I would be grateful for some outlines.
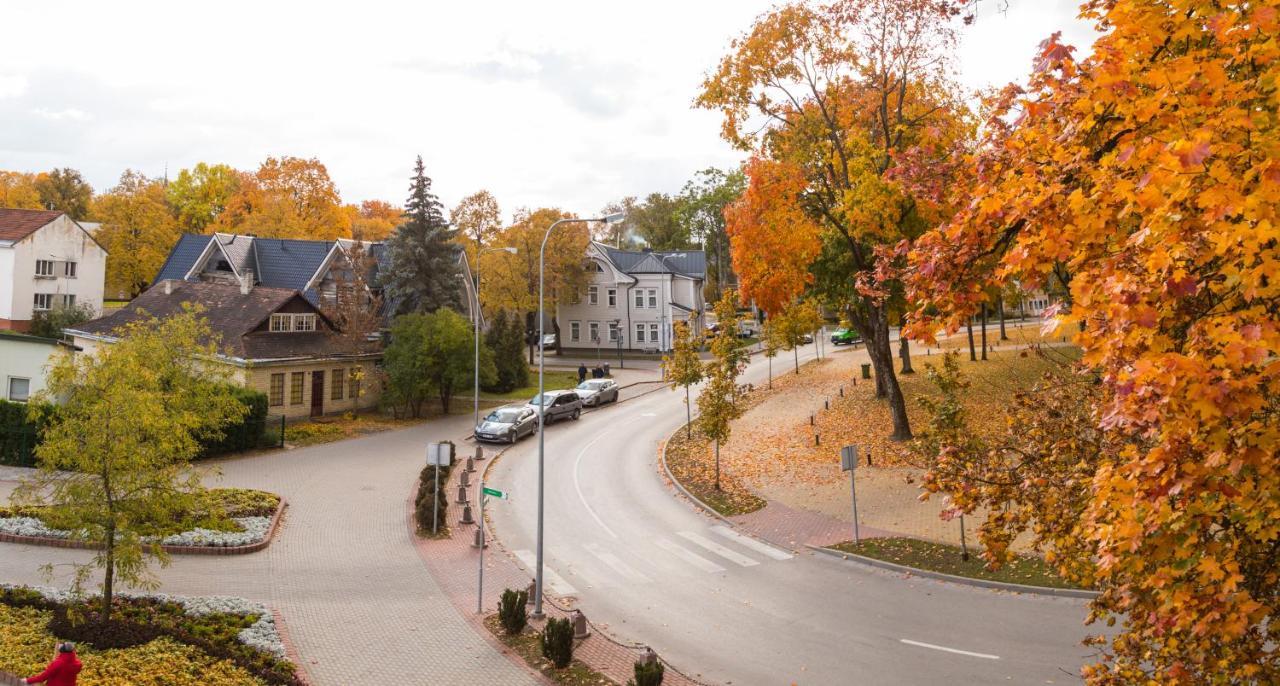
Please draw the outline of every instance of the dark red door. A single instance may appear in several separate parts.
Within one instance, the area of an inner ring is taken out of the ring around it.
[[[314,371],[312,375],[311,402],[310,416],[319,416],[323,414],[324,383],[325,371]]]

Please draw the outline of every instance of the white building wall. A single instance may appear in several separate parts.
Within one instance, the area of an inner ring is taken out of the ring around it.
[[[15,299],[14,290],[15,276],[14,278],[16,251],[13,246],[0,246],[0,319],[7,320],[14,320]]]
[[[53,294],[53,305],[61,304],[63,295],[74,295],[76,304],[87,303],[93,307],[95,315],[101,315],[102,309],[107,254],[93,239],[72,220],[64,215],[13,245],[11,263],[7,271],[0,271],[0,280],[7,281],[12,291],[10,315],[2,318],[18,321],[29,321],[33,314],[35,293]],[[36,277],[36,260],[51,260],[56,263],[53,277]],[[76,262],[76,272],[74,277],[65,276],[62,265],[66,262]]]
[[[10,379],[20,378],[29,380],[29,392],[32,397],[45,389],[48,367],[55,354],[63,354],[67,348],[42,340],[24,340],[17,336],[0,335],[0,382],[4,383],[0,390],[0,398],[9,400]]]

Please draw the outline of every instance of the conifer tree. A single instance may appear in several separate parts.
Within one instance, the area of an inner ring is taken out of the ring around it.
[[[432,312],[442,307],[461,308],[460,270],[457,259],[458,247],[452,242],[453,232],[443,215],[443,206],[431,189],[432,181],[425,173],[423,161],[420,155],[417,159],[405,208],[404,221],[388,242],[389,265],[383,278],[388,302],[396,313]]]

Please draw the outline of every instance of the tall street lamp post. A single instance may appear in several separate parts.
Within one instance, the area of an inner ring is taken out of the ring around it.
[[[541,243],[539,257],[538,328],[539,363],[538,378],[538,460],[536,556],[534,617],[539,618],[543,616],[544,547],[544,470],[545,458],[544,435],[546,404],[544,378],[545,349],[544,314],[544,282],[545,248],[552,231],[562,223],[579,223],[602,222],[610,224],[622,221],[625,215],[621,213],[613,213],[600,218],[568,218],[557,220],[547,230]]]
[[[473,402],[473,434],[479,423],[479,410],[478,403],[479,381],[480,317],[481,306],[480,301],[480,286],[481,280],[480,263],[482,255],[491,252],[506,252],[512,254],[518,254],[518,247],[492,247],[486,249],[478,250],[476,257],[475,272],[474,307],[473,311],[474,341],[475,354],[474,361]]]

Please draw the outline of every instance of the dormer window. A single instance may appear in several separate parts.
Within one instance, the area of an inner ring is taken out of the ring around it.
[[[228,261],[220,259],[216,262],[215,269],[218,271],[231,272],[232,270],[230,265]]]
[[[312,313],[277,313],[270,316],[270,332],[308,332],[316,330],[316,315]]]

